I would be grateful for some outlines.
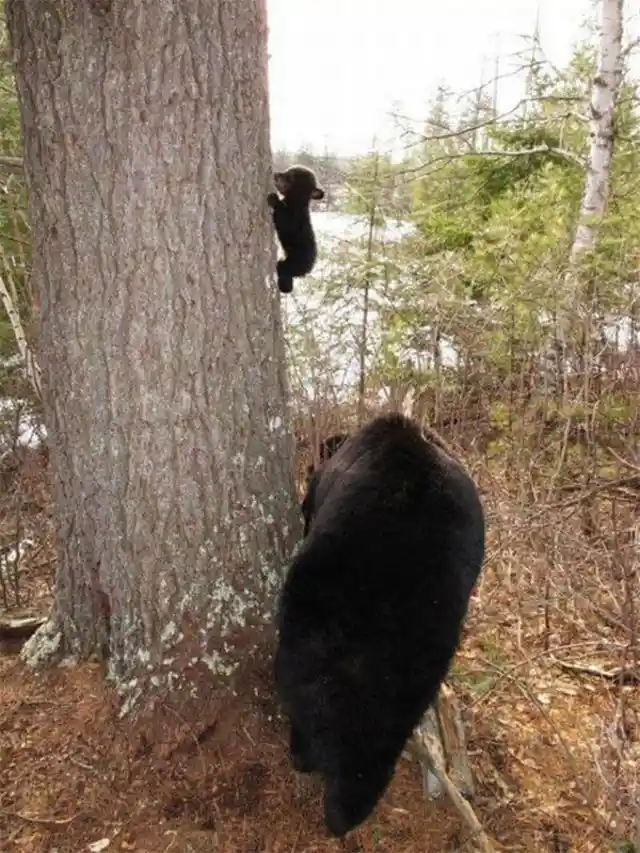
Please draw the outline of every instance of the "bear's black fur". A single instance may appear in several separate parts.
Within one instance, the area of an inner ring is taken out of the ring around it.
[[[284,198],[280,199],[277,193],[270,193],[267,198],[268,204],[272,208],[274,225],[285,255],[284,259],[278,261],[277,266],[278,285],[281,293],[290,293],[293,288],[293,278],[305,276],[314,268],[317,252],[316,242],[311,220],[309,207],[311,199],[320,200],[324,197],[324,191],[317,183],[316,176],[312,170],[298,165],[279,173],[274,173],[274,184]]]
[[[484,559],[484,516],[476,486],[466,472],[435,440],[427,439],[416,424],[399,414],[378,417],[353,436],[313,474],[308,503],[310,526],[286,577],[278,608],[279,644],[274,665],[277,689],[290,724],[290,749],[294,767],[303,772],[317,772],[325,778],[325,824],[332,835],[342,836],[368,818],[389,783],[406,742],[439,691],[456,651],[471,592]]]
[[[318,479],[318,469],[311,463],[307,469],[306,493],[301,504],[301,510],[304,520],[304,529],[303,536],[306,537],[310,523],[310,508],[312,504]],[[323,463],[334,455],[337,451],[348,439],[349,435],[345,433],[337,433],[323,440],[320,444],[318,450],[319,465],[322,466]]]

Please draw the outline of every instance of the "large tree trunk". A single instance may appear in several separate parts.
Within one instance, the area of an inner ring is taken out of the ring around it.
[[[264,0],[91,0],[7,0],[6,10],[16,61],[34,242],[33,274],[41,312],[40,351],[58,519],[59,561],[54,628],[62,650],[78,657],[107,650],[119,683],[127,682],[171,684],[183,653],[225,677],[267,627],[292,533],[297,533],[287,425],[285,376],[279,302],[269,277],[274,267],[274,242],[265,199],[270,187],[266,9]],[[42,636],[30,652],[45,651]]]

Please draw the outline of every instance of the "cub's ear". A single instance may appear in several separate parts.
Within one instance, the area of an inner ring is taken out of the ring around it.
[[[319,187],[317,187],[312,191],[311,198],[315,200],[319,200],[323,199],[325,194],[323,189]]]
[[[290,184],[289,176],[285,173],[279,172],[274,172],[274,183],[276,187],[281,194],[285,195],[289,188]]]

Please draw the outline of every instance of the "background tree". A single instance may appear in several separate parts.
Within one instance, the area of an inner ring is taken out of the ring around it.
[[[597,66],[593,79],[589,111],[589,129],[590,143],[584,187],[579,217],[572,246],[566,284],[573,309],[577,308],[582,317],[583,328],[578,348],[580,368],[587,384],[586,393],[588,398],[589,366],[594,320],[596,324],[595,349],[599,346],[597,331],[598,293],[592,276],[587,275],[585,281],[580,284],[579,263],[584,253],[596,248],[598,242],[597,227],[604,219],[609,199],[615,135],[615,108],[622,79],[623,0],[602,0],[600,7],[600,30]],[[578,288],[577,295],[570,292]]]
[[[279,304],[272,285],[274,242],[265,201],[271,182],[267,89],[266,10],[263,0],[126,0],[81,4],[43,0],[7,0],[6,14],[15,56],[33,237],[33,280],[40,311],[39,351],[56,502],[59,561],[53,619],[29,646],[33,660],[59,650],[82,658],[96,651],[110,656],[113,675],[143,691],[146,676],[156,684],[172,684],[186,672],[174,659],[179,649],[219,677],[227,676],[264,630],[295,524]]]

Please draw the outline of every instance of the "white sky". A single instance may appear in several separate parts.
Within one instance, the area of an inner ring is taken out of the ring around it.
[[[418,120],[426,116],[428,101],[443,81],[458,93],[478,86],[484,65],[486,79],[492,77],[496,52],[501,56],[501,74],[513,69],[513,53],[527,47],[523,37],[533,33],[538,5],[540,9],[541,43],[546,56],[557,65],[565,64],[576,41],[587,32],[581,26],[593,13],[595,0],[422,0],[268,0],[270,34],[270,88],[272,145],[293,150],[305,145],[321,152],[326,144],[333,152],[348,153],[370,149],[375,135],[381,149],[397,134],[386,115],[393,108]],[[520,97],[519,84],[508,78],[500,81],[500,103],[502,108]],[[629,34],[637,35],[640,16],[640,0],[625,0]]]

